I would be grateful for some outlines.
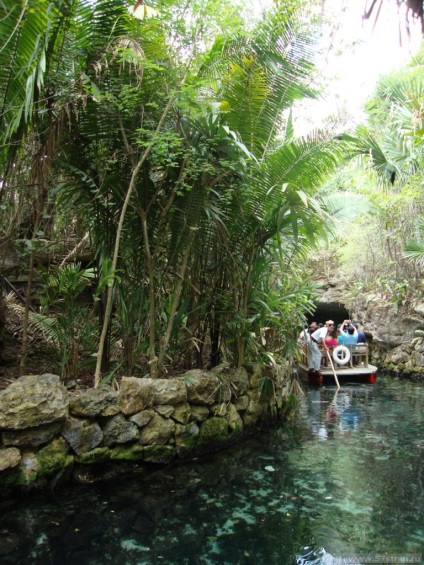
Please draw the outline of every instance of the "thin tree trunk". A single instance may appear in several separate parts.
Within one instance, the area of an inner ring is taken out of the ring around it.
[[[143,240],[144,238],[148,278],[149,276],[149,283],[148,287],[149,291],[149,346],[150,352],[149,357],[150,371],[152,378],[156,378],[158,370],[158,359],[156,356],[155,348],[156,338],[156,311],[155,288],[155,276],[154,261],[151,253],[148,234],[146,213],[142,213]]]
[[[26,292],[26,296],[23,320],[22,338],[20,355],[19,370],[19,377],[24,374],[26,367],[28,344],[28,336],[29,314],[31,307],[31,297],[34,274],[35,251],[33,248],[30,255],[28,278]],[[38,229],[39,222],[37,221],[31,241],[33,241]]]
[[[130,182],[121,212],[117,229],[114,251],[112,262],[112,273],[116,273],[122,231],[126,212],[140,172],[143,165],[147,159],[151,151],[157,135],[160,131],[167,116],[176,97],[176,91],[170,98],[163,112],[156,129],[151,142],[144,152],[141,158],[133,169]],[[108,287],[104,321],[98,347],[94,385],[97,388],[100,383],[101,377],[101,364],[108,326],[111,317],[113,290],[113,285]],[[180,83],[180,87],[184,84],[191,64],[192,58],[188,63],[183,77]]]
[[[161,341],[158,359],[158,369],[159,373],[162,373],[166,352],[170,339],[177,310],[179,304],[184,282],[185,274],[186,272],[191,249],[191,245],[193,238],[193,232],[191,231],[187,240],[187,244],[180,271],[178,274],[179,279],[175,291],[170,315],[165,335]]]
[[[253,243],[252,246],[249,259],[247,275],[244,286],[243,299],[242,307],[241,312],[243,317],[242,334],[240,337],[238,346],[237,355],[237,366],[239,367],[243,366],[245,354],[246,338],[244,334],[246,327],[246,321],[248,306],[248,302],[250,286],[252,266],[253,264],[254,251],[255,249]]]

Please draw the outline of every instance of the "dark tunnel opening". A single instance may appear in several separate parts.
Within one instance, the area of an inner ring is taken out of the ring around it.
[[[342,323],[345,319],[349,319],[350,315],[348,311],[342,303],[336,302],[327,302],[325,303],[317,303],[316,308],[313,314],[308,317],[308,322],[309,324],[314,321],[320,324],[320,323],[324,324],[328,320],[333,320],[337,324]]]

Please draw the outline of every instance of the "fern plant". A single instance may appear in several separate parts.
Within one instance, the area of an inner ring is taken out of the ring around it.
[[[57,352],[64,380],[77,377],[95,349],[98,337],[96,325],[90,318],[90,309],[82,300],[78,303],[83,293],[87,289],[95,275],[93,269],[82,269],[81,264],[71,264],[51,270],[43,275],[44,291],[40,299],[40,312],[29,312],[29,327],[38,332],[50,343]],[[12,301],[9,296],[8,304],[14,311],[23,314],[24,306]]]

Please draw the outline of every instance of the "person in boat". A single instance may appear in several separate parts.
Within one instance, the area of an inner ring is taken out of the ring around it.
[[[352,324],[351,320],[345,320],[340,330],[340,334],[343,338],[343,345],[348,346],[352,345],[356,345],[358,336],[358,333],[356,329]]]
[[[328,325],[328,330],[327,335],[324,341],[331,354],[334,348],[334,347],[338,345],[337,332],[335,326]],[[322,362],[323,366],[327,366],[328,365],[328,361],[327,356],[326,356],[322,358]]]
[[[309,326],[306,324],[300,333],[298,339],[298,343],[301,345],[308,344],[310,343],[310,339]]]
[[[334,347],[339,345],[339,342],[337,336],[337,332],[334,325],[333,326],[329,325],[328,330],[327,337],[325,338],[325,342],[330,351],[335,348]]]
[[[320,346],[322,346],[327,353],[329,350],[325,342],[328,332],[329,328],[334,328],[334,322],[329,319],[323,327],[316,330],[311,334],[311,341],[309,345],[308,352],[308,368],[311,375],[317,376],[321,376],[320,370],[321,366],[321,353]]]
[[[366,344],[367,342],[367,340],[364,332],[360,329],[359,328],[359,324],[357,323],[353,323],[353,325],[356,329],[358,334],[357,340],[357,344]]]
[[[318,329],[318,325],[317,322],[313,321],[313,323],[312,321],[309,327],[309,333],[311,334]]]

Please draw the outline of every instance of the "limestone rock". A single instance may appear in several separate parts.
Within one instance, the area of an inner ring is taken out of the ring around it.
[[[55,439],[50,443],[41,449],[36,455],[38,463],[38,475],[42,477],[56,474],[61,471],[73,461],[73,458],[69,458],[69,449],[67,443],[63,438],[60,437]]]
[[[233,435],[239,435],[243,430],[243,422],[241,417],[233,404],[230,404],[228,410],[226,418],[230,429]]]
[[[61,422],[56,422],[54,423],[45,425],[34,428],[30,428],[25,430],[9,431],[4,431],[2,434],[4,446],[18,446],[35,447],[47,443],[60,433],[61,426]]]
[[[153,391],[153,401],[155,405],[162,405],[169,404],[174,405],[183,402],[187,400],[187,394],[186,387],[183,381],[179,379],[153,379],[152,385]]]
[[[121,383],[119,397],[121,410],[124,414],[129,415],[135,414],[143,410],[148,407],[152,406],[153,402],[153,379],[149,378],[123,377]]]
[[[62,430],[62,435],[67,441],[73,450],[78,455],[90,451],[97,447],[102,442],[103,434],[100,427],[96,422],[92,422],[88,420],[79,420],[70,418],[65,421]]]
[[[411,361],[414,366],[417,367],[421,368],[421,371],[424,372],[424,355],[419,351],[413,351],[411,355]]]
[[[242,396],[238,397],[235,402],[235,407],[238,412],[242,412],[246,410],[247,410],[249,403],[249,398],[246,394]]]
[[[249,400],[249,405],[247,410],[247,414],[249,414],[253,415],[258,419],[260,418],[263,413],[264,407],[264,403],[260,402],[261,401],[254,399]]]
[[[12,448],[0,449],[0,471],[7,469],[12,468],[17,466],[21,460],[21,454],[18,448],[10,447]]]
[[[238,367],[240,368],[233,369],[231,373],[231,383],[234,387],[236,391],[237,396],[245,394],[249,386],[249,376],[246,369],[243,367]]]
[[[27,452],[23,454],[18,466],[10,469],[7,473],[7,477],[2,477],[2,485],[9,487],[27,487],[36,482],[39,466],[38,461],[35,453],[31,452]]]
[[[174,406],[170,405],[156,405],[158,406],[154,406],[154,409],[157,413],[166,418],[170,418],[173,414],[175,409]]]
[[[68,415],[69,398],[66,388],[60,384],[60,377],[52,374],[44,374],[40,376],[34,375],[23,376],[0,393],[0,428],[18,430],[30,428],[62,420]]]
[[[226,415],[228,411],[228,407],[229,403],[223,402],[221,402],[212,406],[211,405],[210,411],[213,416],[221,416],[221,417]]]
[[[227,362],[222,362],[222,363],[214,367],[213,368],[213,373],[217,375],[222,375],[229,374],[231,370],[231,365]]]
[[[149,423],[140,431],[140,443],[143,445],[164,445],[170,440],[174,433],[175,429],[175,422],[172,420],[164,418],[158,414],[155,414]]]
[[[186,424],[189,422],[191,415],[192,411],[191,410],[190,404],[186,402],[182,402],[182,403],[176,405],[175,408],[172,418],[177,422],[181,424]]]
[[[75,396],[70,399],[70,414],[78,417],[89,418],[97,416],[112,416],[116,414],[120,411],[117,392],[108,387],[102,387],[95,389],[89,389]]]
[[[141,428],[147,425],[153,417],[155,413],[155,411],[151,409],[147,409],[137,413],[130,417],[129,420],[137,425],[137,427]]]
[[[110,446],[116,444],[120,444],[139,440],[139,431],[137,427],[133,422],[129,422],[121,413],[117,415],[112,417],[103,427],[103,438],[105,446]]]
[[[212,405],[220,400],[221,382],[213,373],[195,369],[185,373],[183,377],[186,386],[188,399],[191,404]]]
[[[406,363],[409,359],[410,361],[410,355],[405,351],[403,351],[398,349],[393,351],[392,351],[390,355],[390,362],[397,364]]]
[[[415,313],[419,315],[424,317],[424,304],[418,304],[414,309]]]
[[[261,365],[257,364],[253,366],[253,370],[249,377],[250,385],[250,387],[254,388],[258,388],[263,377],[263,369]]]
[[[201,422],[207,419],[209,415],[210,412],[208,407],[207,406],[197,405],[191,405],[191,420],[193,420],[197,422]]]
[[[175,436],[177,451],[179,455],[184,455],[189,452],[193,450],[196,445],[199,435],[200,431],[198,426],[196,422],[192,422],[187,425],[176,424]]]

